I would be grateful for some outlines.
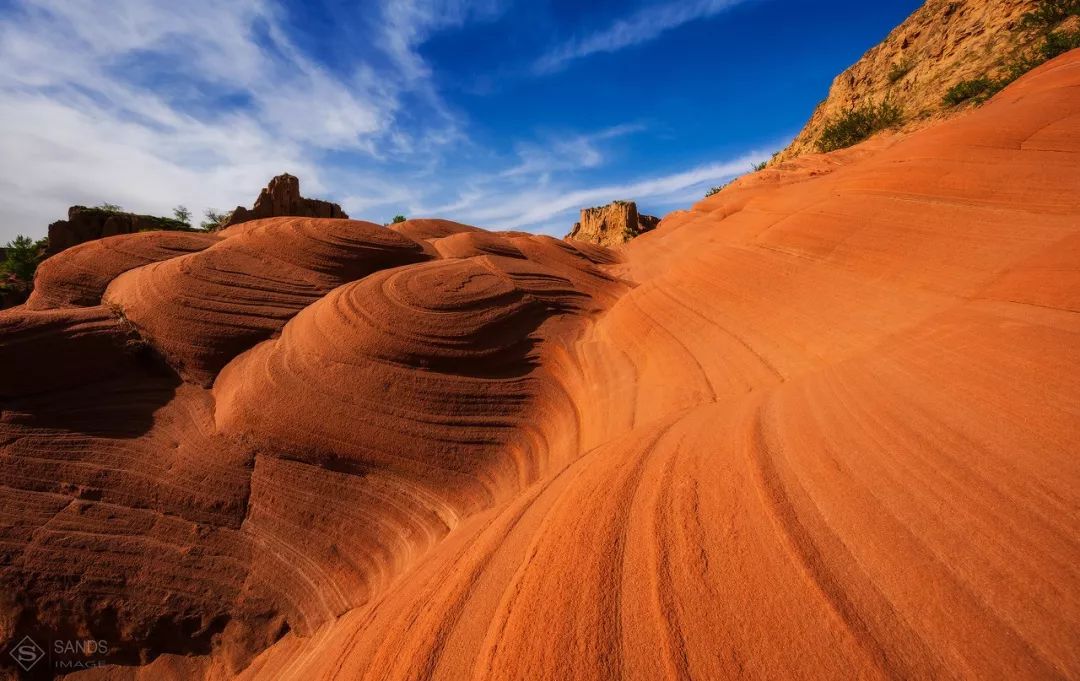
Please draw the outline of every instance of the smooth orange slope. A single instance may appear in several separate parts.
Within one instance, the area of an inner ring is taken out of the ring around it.
[[[78,626],[93,629],[112,621],[128,657],[85,678],[463,679],[968,678],[1080,678],[1080,53],[1073,52],[1030,73],[979,110],[903,138],[879,139],[835,155],[804,158],[743,179],[615,252],[430,220],[401,226],[395,246],[342,243],[342,222],[305,221],[302,232],[328,246],[313,260],[244,274],[288,293],[330,271],[352,273],[308,304],[251,309],[258,286],[199,275],[201,262],[253,262],[240,232],[203,251],[133,270],[114,280],[97,306],[15,311],[0,336],[0,359],[43,363],[31,345],[92,347],[106,359],[89,388],[57,378],[33,395],[25,380],[0,382],[7,399],[0,429],[5,586],[27,593],[5,635],[29,621],[49,633],[71,625],[70,601],[80,604]],[[221,319],[167,306],[183,293],[156,271],[191,277],[243,315]],[[276,262],[274,229],[290,234],[296,224],[265,221],[265,259]],[[374,247],[415,259],[362,269]],[[190,347],[216,347],[225,332],[244,347],[195,356]],[[109,351],[113,337],[140,345],[139,353]],[[72,584],[71,573],[85,566],[96,577]]]

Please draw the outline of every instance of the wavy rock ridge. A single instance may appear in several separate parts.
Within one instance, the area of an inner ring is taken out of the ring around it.
[[[39,302],[0,315],[0,363],[26,369],[0,378],[0,499],[5,637],[88,631],[116,642],[112,663],[82,678],[468,679],[927,678],[1080,678],[1080,373],[1080,54],[1069,54],[1024,77],[979,110],[907,136],[784,164],[736,183],[617,250],[431,220],[411,220],[390,230],[355,221],[298,218],[254,221],[197,243],[155,246],[128,236],[102,240],[109,272],[65,284],[82,267],[79,248],[57,257]]]

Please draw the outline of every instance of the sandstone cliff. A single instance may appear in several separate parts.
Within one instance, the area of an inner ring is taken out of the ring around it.
[[[566,238],[570,240],[581,241],[603,246],[613,246],[625,243],[637,236],[655,228],[659,221],[657,217],[639,214],[635,203],[631,201],[616,201],[604,206],[582,209],[580,222],[576,223]]]
[[[190,230],[189,226],[174,219],[123,212],[95,207],[73,206],[68,209],[68,218],[50,224],[48,228],[48,255],[54,255],[76,245],[105,237],[155,230],[180,231]]]
[[[225,227],[261,218],[288,216],[301,217],[336,218],[347,219],[347,215],[338,204],[316,199],[303,198],[300,194],[298,178],[287,173],[272,178],[267,187],[263,189],[251,210],[238,206],[223,226]]]
[[[775,162],[818,151],[816,145],[827,122],[843,112],[869,102],[878,103],[887,98],[901,107],[906,125],[911,128],[954,111],[943,103],[944,94],[955,84],[987,75],[996,76],[1009,61],[1039,38],[1041,33],[1021,20],[1039,4],[1036,0],[928,0],[879,44],[867,51],[860,60],[835,78],[826,99],[820,103],[803,129],[789,147],[776,156]]]

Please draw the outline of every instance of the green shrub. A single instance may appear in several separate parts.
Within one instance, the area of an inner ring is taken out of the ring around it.
[[[40,256],[38,246],[31,238],[20,235],[5,245],[5,258],[0,267],[6,273],[12,275],[18,279],[27,282],[32,281]]]
[[[950,105],[955,105],[968,99],[981,103],[985,101],[1025,74],[1044,63],[1066,52],[1080,47],[1080,30],[1068,31],[1061,30],[1049,32],[1045,35],[1042,42],[1035,49],[1020,55],[1005,65],[1002,75],[994,80],[986,76],[968,81],[964,81],[953,86],[945,96],[944,101]]]
[[[943,98],[945,103],[950,106],[955,106],[969,100],[980,102],[984,101],[1000,88],[995,89],[996,83],[986,75],[978,78],[958,82],[949,89]]]
[[[727,184],[712,187],[706,192],[705,196],[706,198],[714,195],[720,192],[723,188],[727,186]]]
[[[1071,16],[1080,16],[1080,0],[1041,0],[1034,10],[1025,14],[1022,19],[1022,26],[1044,27],[1054,26]]]
[[[890,84],[894,84],[900,80],[914,68],[914,62],[911,58],[907,58],[892,65],[888,74],[888,80]]]
[[[868,138],[878,132],[897,125],[902,122],[902,110],[887,97],[878,104],[868,103],[850,109],[840,115],[828,120],[817,143],[818,150],[827,152],[849,147]]]
[[[116,204],[106,203],[108,202],[104,202],[94,207],[99,210],[111,213],[119,213],[124,212],[122,207]]]
[[[46,255],[48,240],[45,238],[35,241],[28,237],[20,235],[4,246],[4,257],[0,264],[0,294],[16,295],[15,303],[23,301],[31,290],[36,269]],[[12,304],[10,298],[7,304]]]
[[[404,215],[398,214],[393,217],[391,224],[395,224],[404,222],[408,219]]]
[[[758,163],[752,163],[751,165],[752,171],[757,172],[765,169],[769,163],[768,159]]]
[[[1039,48],[1039,52],[1044,61],[1047,61],[1076,48],[1080,47],[1080,30],[1067,31],[1061,30],[1051,32],[1046,35],[1042,44]]]

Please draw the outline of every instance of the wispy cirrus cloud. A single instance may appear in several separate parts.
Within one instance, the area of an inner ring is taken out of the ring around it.
[[[685,170],[650,175],[645,168],[637,177],[621,182],[584,182],[576,173],[567,173],[567,178],[542,182],[543,174],[530,174],[506,183],[501,176],[485,175],[459,178],[459,190],[445,203],[437,205],[416,204],[409,206],[409,214],[445,217],[492,229],[525,230],[559,236],[568,232],[582,207],[607,203],[619,199],[636,200],[641,207],[661,215],[676,208],[686,207],[702,199],[708,188],[748,172],[752,165],[769,158],[771,154],[755,149],[731,159],[697,165]]]
[[[495,201],[489,193],[484,203],[465,206],[459,210],[460,219],[474,224],[495,225],[502,229],[527,229],[560,236],[568,231],[582,207],[606,203],[618,199],[631,199],[663,212],[670,208],[687,206],[703,197],[705,188],[747,172],[751,165],[769,157],[769,153],[754,151],[730,160],[705,164],[681,171],[658,175],[648,175],[622,183],[587,186],[571,189],[564,185],[536,187],[530,190],[506,192]]]
[[[631,162],[634,145],[649,148],[666,126],[661,121],[654,131],[639,121],[616,121],[585,131],[558,118],[481,143],[484,122],[471,121],[444,101],[436,67],[425,59],[422,48],[436,33],[499,17],[503,0],[479,4],[456,0],[374,0],[370,3],[330,2],[341,35],[316,34],[317,48],[332,38],[343,41],[335,60],[304,42],[282,0],[203,0],[181,5],[169,0],[10,0],[0,10],[0,172],[0,244],[22,232],[37,237],[72,204],[117,203],[130,210],[161,215],[184,203],[199,216],[204,208],[225,209],[250,202],[270,176],[287,171],[301,177],[304,194],[338,201],[353,217],[383,221],[396,214],[441,216],[492,228],[565,233],[581,207],[627,197],[658,213],[696,201],[707,187],[742,172],[762,155],[742,155],[731,162],[697,163],[688,169],[651,170],[652,160]],[[674,17],[629,21],[674,25],[694,13],[682,10]],[[625,36],[646,34],[625,28]],[[355,34],[366,38],[354,47]]]
[[[549,135],[539,141],[520,142],[516,146],[516,152],[519,162],[500,173],[501,177],[514,177],[532,174],[545,175],[554,171],[594,168],[600,166],[605,160],[603,151],[599,146],[601,142],[631,135],[646,130],[646,125],[639,123],[627,123],[614,126],[589,134]]]
[[[570,40],[549,51],[533,63],[533,71],[541,75],[561,70],[571,61],[599,53],[614,52],[624,48],[648,42],[665,32],[690,22],[716,15],[747,0],[674,0],[645,7],[626,17],[617,20],[608,26],[588,35]]]
[[[498,14],[498,3],[471,5],[461,0],[380,0],[362,5],[372,27],[362,48],[350,51],[351,60],[329,66],[310,56],[294,42],[285,7],[277,0],[201,0],[184,4],[168,0],[13,0],[0,10],[0,180],[0,244],[20,232],[39,234],[73,203],[114,202],[132,210],[161,213],[178,204],[221,209],[248,202],[268,178],[285,170],[301,176],[308,193],[346,194],[348,189],[328,180],[328,156],[355,166],[427,164],[442,146],[462,143],[461,123],[441,99],[418,47],[434,32]]]

